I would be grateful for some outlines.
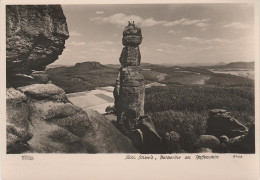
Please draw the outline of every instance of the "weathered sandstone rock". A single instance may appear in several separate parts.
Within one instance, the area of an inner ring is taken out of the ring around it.
[[[144,116],[144,109],[145,87],[144,78],[141,73],[140,63],[141,57],[139,46],[142,42],[142,38],[141,29],[134,24],[135,23],[130,21],[123,32],[122,42],[125,47],[123,49],[119,61],[122,66],[119,70],[118,76],[114,90],[115,106],[117,117],[117,124],[120,130],[129,137],[131,137],[132,142],[137,149],[142,153],[157,153],[161,152],[162,139],[156,131],[152,121],[149,116]]]
[[[10,125],[7,126],[7,152],[10,153],[33,152],[46,153],[58,152],[62,153],[81,152],[87,152],[82,146],[80,137],[84,135],[89,125],[88,115],[81,108],[77,107],[69,102],[63,90],[52,84],[35,84],[18,88],[19,90],[12,88],[7,88],[7,121]]]
[[[116,98],[118,99],[116,107],[118,107],[117,110],[120,115],[118,123],[122,123],[122,124],[126,129],[130,129],[130,130],[134,129],[136,122],[139,117],[144,115],[144,97],[145,87],[144,80],[143,76],[138,72],[140,72],[140,68],[138,67],[132,66],[130,67],[122,68],[120,72],[120,92],[118,97]]]
[[[220,143],[219,139],[214,136],[210,135],[202,135],[198,138],[200,139],[197,139],[195,143],[195,147],[197,147],[197,149],[206,148],[206,149],[210,149],[215,152],[218,152],[220,148]]]
[[[238,136],[230,139],[229,140],[227,144],[228,151],[234,153],[255,153],[255,125],[252,125],[249,129],[247,134],[245,135]]]
[[[196,150],[196,153],[212,153],[213,151],[209,148],[200,148]]]
[[[209,114],[208,125],[206,132],[206,134],[212,135],[218,137],[225,135],[229,138],[232,138],[237,136],[244,135],[247,133],[247,128],[231,116],[230,113],[225,110],[221,109],[213,109],[215,110],[211,110]]]
[[[31,85],[20,87],[17,89],[19,90],[30,97],[38,100],[47,99],[56,101],[67,102],[68,100],[65,94],[64,90],[53,84],[35,84]]]
[[[122,134],[111,122],[102,115],[94,111],[88,111],[89,115],[80,108],[70,103],[67,99],[62,89],[52,84],[36,84],[17,88],[20,90],[12,88],[7,88],[7,108],[8,112],[7,117],[7,121],[9,124],[7,127],[7,153],[21,153],[25,152],[38,153],[134,153],[138,152],[134,147],[130,139]]]
[[[173,131],[169,132],[168,134],[168,131],[165,135],[163,139],[165,144],[166,152],[170,153],[177,152],[179,150],[180,150],[181,145],[180,144],[181,137],[180,136],[177,132]]]
[[[141,44],[142,40],[142,36],[141,29],[134,24],[134,21],[133,23],[129,22],[128,23],[128,27],[127,25],[124,31],[123,30],[123,35],[122,42],[124,46],[130,46],[135,47]]]
[[[120,60],[121,65],[125,67],[126,66],[140,66],[141,55],[140,52],[139,47],[135,47],[127,46],[123,48],[121,55],[119,60]]]
[[[89,153],[136,153],[138,152],[134,146],[132,144],[131,140],[127,137],[122,134],[109,120],[102,115],[97,112],[93,110],[87,110],[87,113],[89,117],[90,122],[90,126],[89,129],[84,135],[83,139],[83,143],[85,147]]]
[[[6,128],[7,142],[7,153],[20,153],[25,151],[29,149],[29,146],[27,142],[32,138],[32,134],[25,129],[13,124],[7,122]]]
[[[18,90],[17,90],[13,88],[8,88],[6,92],[6,108],[7,122],[8,122],[26,130],[28,130],[29,124],[29,111],[27,101],[27,96]]]
[[[143,144],[139,144],[136,146],[140,149],[137,149],[142,153],[160,153],[161,151],[161,147],[162,139],[158,134],[150,117],[148,116],[140,116],[140,117],[136,126],[135,130],[131,131],[133,132],[132,135],[131,139],[135,142],[140,143],[140,142]],[[139,136],[140,138],[138,138],[137,133],[141,134]]]
[[[6,5],[6,59],[7,75],[10,75],[19,73],[30,74],[31,70],[44,70],[45,66],[55,61],[62,52],[65,47],[65,41],[69,36],[66,20],[62,9],[60,5],[38,5]]]
[[[114,91],[115,103],[116,110],[117,114],[117,122],[119,126],[125,134],[130,135],[132,130],[134,130],[136,124],[139,117],[144,115],[144,102],[145,88],[144,79],[141,73],[140,63],[141,59],[140,51],[138,47],[142,40],[141,28],[136,27],[135,23],[129,23],[125,29],[123,33],[123,37],[122,41],[124,46],[125,46],[122,51],[120,58],[120,62],[122,66],[119,71],[119,73]]]
[[[122,134],[103,116],[97,113],[90,112],[91,120],[86,112],[70,103],[65,94],[64,90],[52,84],[45,84],[49,82],[48,76],[42,71],[47,65],[55,61],[62,52],[64,48],[65,41],[69,36],[65,17],[60,5],[40,6],[7,6],[6,12],[7,26],[6,32],[7,70],[7,122],[7,153],[87,153],[126,152],[130,153],[138,151],[132,145],[131,140]],[[101,66],[99,63],[91,62],[91,65],[97,68]],[[77,64],[77,66],[84,66],[89,64]]]

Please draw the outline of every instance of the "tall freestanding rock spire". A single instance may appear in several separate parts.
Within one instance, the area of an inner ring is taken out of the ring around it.
[[[141,29],[134,24],[134,22],[128,22],[128,26],[126,26],[123,32],[123,37],[122,42],[125,47],[123,49],[119,60],[122,66],[119,70],[119,72],[114,91],[115,105],[116,112],[117,116],[117,124],[121,131],[131,138],[133,143],[141,153],[157,153],[161,152],[161,146],[162,138],[158,134],[150,117],[144,115],[144,109],[145,87],[144,78],[141,73],[141,69],[140,65],[141,57],[139,46],[142,42],[142,38]]]
[[[144,104],[145,88],[144,79],[140,71],[141,71],[140,65],[141,57],[139,47],[142,41],[141,29],[134,24],[134,22],[128,22],[128,26],[126,26],[124,32],[123,30],[123,35],[122,42],[125,47],[123,49],[119,60],[122,66],[119,71],[118,77],[114,91],[115,102],[115,106],[117,113],[117,122],[119,127],[127,134],[128,134],[134,129],[136,124],[139,117],[144,115]]]

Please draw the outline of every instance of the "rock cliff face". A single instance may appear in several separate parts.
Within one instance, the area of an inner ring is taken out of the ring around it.
[[[65,47],[65,40],[68,39],[69,35],[65,16],[64,15],[61,6],[57,5],[48,5],[50,6],[42,5],[37,6],[29,5],[7,5],[6,8],[6,57],[7,75],[15,74],[19,73],[30,74],[31,70],[44,70],[45,66],[55,61],[62,52]]]
[[[112,124],[109,120],[96,112],[89,112],[90,117],[85,111],[69,102],[63,89],[60,88],[50,82],[47,75],[42,71],[32,71],[35,70],[44,69],[45,66],[55,61],[62,52],[64,47],[65,41],[69,36],[65,17],[62,10],[61,6],[7,6],[7,60],[7,69],[8,77],[6,94],[7,126],[7,153],[96,153],[118,152],[133,153],[138,151],[132,145],[130,139],[121,134]]]

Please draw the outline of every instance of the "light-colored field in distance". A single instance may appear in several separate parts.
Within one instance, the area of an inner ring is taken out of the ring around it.
[[[110,86],[106,86],[108,87],[100,87],[95,90],[90,91],[86,91],[74,93],[66,94],[66,95],[71,102],[77,106],[81,107],[83,110],[92,109],[97,111],[102,114],[106,114],[105,110],[107,106],[113,106],[114,104],[114,100],[113,93],[114,87]],[[146,84],[146,88],[148,88],[154,86],[165,86],[167,85],[155,82],[147,85]]]
[[[228,74],[239,76],[248,78],[253,79],[254,79],[254,71],[250,69],[207,69],[215,73],[219,73]]]
[[[102,114],[104,114],[107,106],[113,106],[114,102],[113,91],[114,87],[110,86],[106,86],[108,87],[101,87],[96,89],[96,90],[80,92],[67,94],[68,99],[74,104],[77,106],[81,107],[83,110],[92,109],[97,111]]]

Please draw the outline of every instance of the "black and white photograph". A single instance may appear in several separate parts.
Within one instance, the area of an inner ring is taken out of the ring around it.
[[[5,179],[25,179],[30,168],[37,168],[31,178],[46,179],[57,177],[69,179],[86,179],[87,175],[93,179],[104,179],[99,177],[106,177],[110,179],[154,179],[188,179],[185,166],[194,179],[206,179],[206,175],[211,173],[212,178],[245,180],[255,176],[256,160],[259,155],[259,49],[259,31],[258,2],[252,0],[233,3],[191,2],[159,2],[113,3],[98,1],[63,3],[57,0],[53,2],[10,2],[5,0],[1,5],[2,16],[1,25],[1,100],[2,156],[3,156]],[[8,174],[11,170],[24,172],[24,175]],[[176,176],[170,175],[171,167],[176,170]],[[62,166],[56,169],[49,163],[56,163]],[[165,173],[153,175],[159,169]],[[196,175],[196,171],[205,173]],[[129,170],[129,175],[122,175]]]
[[[143,4],[61,5],[6,5],[6,133],[8,154],[27,153],[140,153],[144,154],[193,153],[255,153],[255,110],[254,55],[254,4],[238,3],[236,4]]]

